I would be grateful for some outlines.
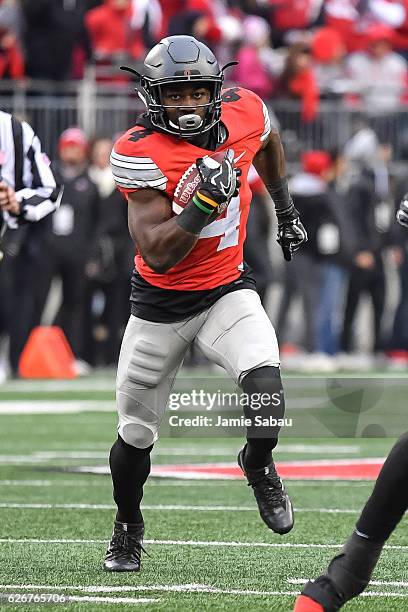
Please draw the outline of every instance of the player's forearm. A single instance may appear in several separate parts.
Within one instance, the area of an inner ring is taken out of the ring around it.
[[[149,226],[141,233],[138,222],[129,217],[129,226],[131,234],[145,262],[157,273],[165,273],[185,258],[193,248],[198,240],[200,232],[212,218],[214,211],[208,213],[201,207],[200,198],[195,197],[178,215]],[[199,206],[194,202],[198,200]]]
[[[259,175],[265,184],[272,183],[286,176],[285,160],[284,151],[278,131],[272,131],[269,136],[264,146],[257,154],[254,159],[254,165]]]
[[[130,227],[131,234],[136,244],[145,263],[154,271],[161,274],[165,273],[186,257],[194,247],[198,239],[198,235],[185,231],[177,222],[177,216],[170,219],[152,228],[141,236]]]
[[[285,160],[283,148],[278,132],[271,132],[265,146],[258,153],[254,159],[254,165],[257,171],[264,183],[274,203],[278,220],[283,220],[293,215],[294,206],[289,193],[286,175]]]

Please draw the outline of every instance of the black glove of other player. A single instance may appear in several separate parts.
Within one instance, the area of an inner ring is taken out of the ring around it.
[[[293,253],[299,249],[308,239],[307,232],[300,219],[298,212],[294,207],[288,218],[278,219],[278,234],[277,241],[280,245],[282,249],[285,261],[291,261]]]
[[[240,169],[234,168],[233,162],[234,158],[234,153],[232,149],[228,149],[225,158],[221,164],[214,168],[213,161],[210,157],[206,157],[197,159],[196,164],[198,170],[202,181],[198,191],[209,197],[216,205],[217,214],[222,213],[228,205],[231,199],[238,194],[240,184],[239,177],[242,173]]]
[[[396,218],[399,224],[407,228],[408,228],[408,193],[406,194],[405,194],[401,201],[399,206],[399,210],[397,211]]]

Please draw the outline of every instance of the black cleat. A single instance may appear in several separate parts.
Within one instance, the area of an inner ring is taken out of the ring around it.
[[[354,532],[348,540],[339,554],[332,559],[326,572],[312,582],[308,582],[302,591],[302,594],[321,604],[326,612],[337,612],[350,600],[362,593],[368,585],[382,550],[384,543],[375,543]]]
[[[252,487],[258,506],[261,517],[268,527],[276,533],[283,535],[287,533],[292,529],[294,524],[293,509],[290,499],[277,472],[273,461],[267,466],[263,468],[255,470],[248,470],[244,468],[243,456],[244,448],[238,453],[238,463],[245,475],[248,481],[248,486]]]
[[[142,546],[144,531],[144,523],[137,524],[123,523],[115,521],[112,537],[109,546],[107,550],[103,567],[105,571],[116,572],[136,572],[140,570],[141,562],[141,551],[146,552]]]

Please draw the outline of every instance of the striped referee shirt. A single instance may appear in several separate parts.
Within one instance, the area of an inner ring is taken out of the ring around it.
[[[9,227],[15,229],[24,222],[36,222],[58,209],[60,199],[48,157],[42,151],[41,142],[28,123],[19,121],[13,116],[0,110],[0,178],[15,190],[17,200],[21,205],[21,213],[18,217],[3,211],[3,219]]]

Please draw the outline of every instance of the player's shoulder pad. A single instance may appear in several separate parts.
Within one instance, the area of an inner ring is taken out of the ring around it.
[[[267,139],[271,130],[271,122],[268,108],[261,98],[254,92],[248,89],[241,87],[235,86],[222,91],[222,102],[227,105],[231,103],[242,106],[242,108],[255,123],[259,116],[259,124],[261,127],[260,140],[263,141]]]
[[[158,166],[154,158],[154,147],[147,144],[147,137],[155,133],[150,129],[138,126],[129,130],[124,134],[115,142],[111,155],[110,160],[113,176],[118,187],[127,190],[133,190],[143,188],[152,188],[160,190],[166,190],[167,179]]]

